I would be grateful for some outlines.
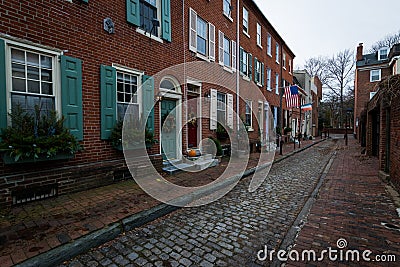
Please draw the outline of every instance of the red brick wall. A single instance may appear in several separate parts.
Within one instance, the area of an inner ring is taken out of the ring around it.
[[[391,104],[390,113],[390,178],[392,182],[396,187],[399,192],[400,190],[400,119],[399,121],[400,113],[400,97],[396,97],[398,98],[393,99]]]

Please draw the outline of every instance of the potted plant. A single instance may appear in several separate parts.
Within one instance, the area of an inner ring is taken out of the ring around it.
[[[292,131],[292,128],[288,127],[285,127],[284,130],[284,134],[286,135]]]
[[[229,138],[229,135],[226,129],[219,123],[217,123],[217,127],[216,131],[217,139],[221,141],[225,140]]]
[[[73,158],[75,153],[82,149],[76,138],[64,126],[64,117],[59,118],[54,110],[50,111],[46,114],[36,105],[33,113],[26,111],[20,105],[16,105],[10,114],[12,125],[2,130],[0,136],[1,140],[0,145],[0,150],[2,153],[3,161],[7,164],[32,162]]]

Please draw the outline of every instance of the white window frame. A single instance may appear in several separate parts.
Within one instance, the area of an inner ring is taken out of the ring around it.
[[[247,8],[243,7],[243,31],[247,37],[250,37],[249,32],[249,13]],[[244,15],[247,14],[247,16]]]
[[[383,47],[379,49],[378,52],[378,60],[384,60],[388,59],[389,49],[388,47]],[[384,54],[381,52],[386,51],[386,53]]]
[[[272,56],[272,38],[270,34],[268,32],[267,39],[267,53],[271,58]]]
[[[240,72],[243,77],[249,78],[249,54],[251,53],[249,53],[243,49],[242,52],[243,50],[243,56],[242,54],[243,62],[243,67],[245,64],[246,68],[246,73],[243,72],[243,69],[240,69]]]
[[[286,54],[287,53],[283,52],[282,57],[282,62],[283,60],[282,66],[283,64],[283,69],[286,70]]]
[[[370,70],[370,82],[376,82],[381,80],[381,69],[372,69],[374,70]],[[374,76],[377,76],[376,74],[374,75],[374,72],[378,72],[378,76],[380,78],[376,79],[373,79]]]
[[[267,74],[266,72],[267,76],[267,90],[272,91],[271,83],[272,71],[270,68],[267,68]]]
[[[196,53],[200,56],[202,56],[208,58],[209,54],[209,26],[208,22],[199,16],[197,16],[197,20],[196,24],[197,28],[199,25],[199,21],[203,21],[205,23],[206,27],[206,31],[205,36],[206,34],[205,43],[205,50],[206,48],[205,54],[202,54],[200,51],[199,53],[198,43],[197,38],[198,40],[199,34],[197,30],[196,31]],[[200,38],[202,38],[201,36]]]
[[[189,50],[195,53],[197,58],[210,62],[215,61],[216,49],[216,45],[215,26],[202,18],[198,16],[197,12],[191,8],[189,10]],[[197,29],[198,19],[202,20],[207,23],[206,55],[199,53],[197,47],[197,36],[198,38]],[[194,35],[196,37],[192,39]]]
[[[262,72],[261,74],[262,68],[262,62],[258,60],[255,63],[255,80],[257,80],[257,84],[257,85],[261,87],[262,85],[262,80],[261,82],[262,76]],[[256,78],[257,76],[257,79]]]
[[[165,42],[161,39],[162,29],[161,30],[162,25],[161,24],[158,30],[158,34],[156,35],[155,36],[152,32],[150,35],[150,32],[146,31],[140,27],[137,27],[135,31],[146,36],[158,42],[163,43]],[[157,20],[160,21],[161,21],[161,0],[156,0],[157,16]],[[139,16],[140,18],[141,14],[139,11]],[[140,0],[138,1],[140,2]],[[140,3],[138,4],[140,5]]]
[[[224,112],[224,123],[228,122],[227,121],[227,94],[225,93],[223,93],[219,91],[217,91],[217,119],[218,117],[218,112],[221,111],[219,112]],[[226,108],[223,109],[219,108],[218,102],[219,104],[219,102],[223,102],[224,103],[224,107]],[[224,101],[220,101],[218,97],[218,96],[222,96],[221,95],[224,97]]]
[[[292,61],[293,60],[289,59],[289,64],[288,62],[289,68],[289,72],[291,75],[292,71]]]
[[[248,131],[254,131],[253,126],[253,120],[252,115],[253,113],[252,100],[245,100],[245,121],[247,124],[247,120],[246,116],[249,115],[250,117],[250,125],[248,125],[246,126]],[[247,107],[251,108],[250,109],[250,113],[247,112]]]
[[[6,71],[7,75],[6,80],[7,106],[8,112],[11,112],[12,108],[11,94],[12,92],[12,76],[11,49],[13,48],[30,52],[35,53],[42,54],[52,58],[53,76],[53,85],[54,107],[58,114],[62,114],[61,95],[61,67],[59,61],[59,56],[62,55],[62,52],[58,50],[52,50],[39,45],[37,46],[29,44],[19,42],[12,40],[4,39],[6,48],[5,56],[6,60]],[[7,123],[11,123],[10,119]],[[31,94],[34,95],[41,95],[39,94]],[[30,93],[25,93],[28,95]]]
[[[237,52],[236,41],[233,40],[227,37],[223,32],[219,31],[219,60],[219,64],[224,67],[224,69],[230,72],[236,72],[237,64],[236,60],[237,58]],[[226,65],[225,62],[225,53],[227,53],[227,51],[225,45],[225,40],[229,40],[229,51],[230,65]]]
[[[277,42],[276,44],[276,48],[274,49],[276,49],[275,53],[276,61],[277,64],[280,64],[280,46]]]
[[[275,78],[275,92],[278,96],[279,94],[279,75],[280,74],[276,73]]]
[[[226,9],[227,7],[230,8],[232,7],[232,1],[230,0],[223,0],[223,12],[224,16],[226,16],[232,23],[233,21],[233,19],[231,15],[231,9],[227,10]],[[229,6],[226,5],[228,4]],[[228,14],[227,12],[228,10]]]
[[[261,24],[257,23],[257,44],[261,49],[262,47],[262,28]]]

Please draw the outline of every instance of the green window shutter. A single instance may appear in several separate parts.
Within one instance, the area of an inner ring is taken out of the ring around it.
[[[147,118],[146,127],[152,132],[154,132],[154,78],[151,76],[143,75],[142,80],[142,96],[143,114],[143,118]]]
[[[255,57],[254,61],[255,71],[255,75],[254,79],[255,83],[258,83],[259,82],[257,72],[258,59]]]
[[[261,63],[261,82],[262,86],[264,86],[265,80],[264,67],[264,63]]]
[[[243,56],[244,50],[241,46],[239,49],[239,69],[240,73],[244,73],[242,72],[243,70]]]
[[[162,0],[162,26],[161,24],[162,30],[162,38],[167,41],[171,42],[171,17],[170,0]]]
[[[6,79],[6,70],[5,65],[6,67],[5,50],[5,41],[2,39],[0,39],[0,129],[6,128],[7,126],[7,100]]]
[[[82,0],[82,2],[86,3],[87,5],[89,1],[90,0]]]
[[[134,25],[139,26],[140,26],[140,9],[139,0],[126,0],[127,19],[128,22]]]
[[[79,141],[83,140],[83,121],[82,98],[82,63],[80,59],[78,59],[62,55],[61,58],[61,82],[62,112],[65,119],[65,125],[70,131]]]
[[[116,69],[112,67],[108,66],[101,65],[100,72],[100,79],[101,87],[100,85],[101,95],[101,139],[105,140],[109,139],[112,131],[114,127],[117,120],[117,114],[116,91]]]
[[[253,64],[252,65],[253,60],[252,58],[252,54],[249,53],[248,56],[248,62],[249,68],[248,66],[249,72],[248,77],[249,75],[250,80],[252,80]]]

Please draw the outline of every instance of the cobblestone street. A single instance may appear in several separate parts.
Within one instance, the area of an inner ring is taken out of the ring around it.
[[[336,142],[326,141],[282,161],[273,166],[269,175],[261,187],[253,193],[249,193],[247,189],[251,177],[245,179],[223,198],[209,205],[196,208],[182,209],[145,226],[126,233],[118,238],[72,260],[62,266],[263,266],[271,263],[257,260],[257,253],[266,245],[271,249],[279,249],[282,241],[317,184],[324,168],[333,154],[336,147]]]

